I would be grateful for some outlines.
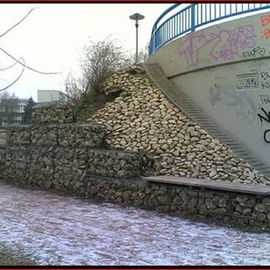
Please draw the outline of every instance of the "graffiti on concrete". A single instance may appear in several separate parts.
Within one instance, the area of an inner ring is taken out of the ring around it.
[[[265,28],[262,32],[262,37],[265,39],[269,39],[270,37],[270,30],[268,27],[266,30]]]
[[[270,78],[270,76],[269,72],[264,72],[266,71],[262,72],[261,73],[261,78],[264,80],[269,80]]]
[[[259,74],[257,73],[250,73],[248,74],[244,74],[236,75],[236,76],[238,80],[238,84],[237,88],[240,89],[253,89],[258,88],[259,84]]]
[[[266,105],[270,104],[270,96],[268,95],[261,95],[259,96],[262,104]]]
[[[260,120],[262,126],[263,121],[267,121],[265,122],[270,123],[270,111],[267,112],[264,108],[261,107],[261,111],[263,112],[257,114]],[[270,129],[266,129],[264,132],[264,140],[266,143],[270,143]]]
[[[269,123],[270,123],[270,112],[268,112],[263,108],[261,108],[261,110],[263,113],[264,114],[259,113],[257,114],[261,122],[262,125],[263,121],[265,121]]]
[[[269,54],[269,51],[265,50],[267,49],[260,46],[256,46],[258,47],[253,48],[250,50],[249,50],[242,52],[242,55],[244,59],[254,58],[258,57],[262,57]]]
[[[270,87],[270,72],[266,71],[262,71],[264,72],[260,72],[261,81],[261,85],[263,89],[269,89]]]
[[[234,88],[227,85],[227,86],[219,79],[221,78],[216,78],[216,82],[214,86],[210,90],[210,102],[213,108],[214,107],[220,105],[218,104],[223,104],[228,107],[232,108],[236,112],[236,116],[240,118],[241,120],[245,120],[251,123],[255,121],[257,108],[252,99],[250,99],[246,93],[242,91],[237,91],[231,90]]]
[[[258,73],[236,74],[237,80],[237,89],[240,90],[249,90],[256,89],[261,87],[263,89],[270,89],[270,71],[262,71]]]
[[[262,33],[262,38],[267,39],[269,39],[270,37],[270,30],[269,26],[270,22],[270,14],[265,14],[267,15],[263,15],[260,17],[260,21],[262,28],[263,26]],[[268,28],[265,28],[266,27]]]
[[[264,140],[266,143],[270,143],[270,136],[267,135],[270,135],[270,129],[268,129],[264,131]]]
[[[185,57],[186,64],[188,68],[198,68],[199,62],[199,56],[202,50],[206,45],[208,43],[212,41],[207,40],[205,35],[204,35],[202,31],[198,31],[191,35],[187,38],[185,38],[184,42],[181,44],[179,52]]]
[[[219,26],[213,27],[211,32],[208,30],[202,30],[189,35],[184,39],[180,45],[179,50],[180,55],[184,56],[186,63],[187,68],[195,69],[200,67],[202,61],[201,58],[206,55],[210,57],[211,61],[214,63],[219,63],[223,61],[228,61],[241,59],[242,51],[256,47],[256,35],[254,25],[249,24],[236,27],[230,30],[226,29],[223,29]]]
[[[265,26],[269,24],[270,24],[270,14],[265,14],[267,15],[262,15],[260,18],[261,26]]]

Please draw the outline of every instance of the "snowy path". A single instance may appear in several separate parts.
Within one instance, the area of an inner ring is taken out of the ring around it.
[[[189,221],[180,218],[161,215],[148,211],[132,208],[124,208],[110,204],[95,204],[69,197],[64,197],[42,191],[25,190],[0,183],[0,246],[4,245],[15,251],[36,257],[41,265],[56,265],[184,265],[270,265],[270,234],[266,233],[259,234],[242,232],[232,229],[222,228]]]

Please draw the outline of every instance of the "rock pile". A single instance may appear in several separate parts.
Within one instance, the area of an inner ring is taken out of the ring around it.
[[[144,69],[140,66],[131,66],[127,68],[128,69],[118,71],[118,72],[113,74],[110,78],[108,78],[103,86],[104,87],[104,91],[106,94],[110,94],[120,92],[127,94],[131,91],[133,90],[134,86],[135,79],[137,76],[137,82],[141,81],[140,80],[141,75],[145,73]]]
[[[138,67],[118,72],[109,78],[105,84],[105,89],[106,93],[119,92],[120,96],[100,110],[88,120],[107,125],[107,135],[105,141],[110,147],[134,151],[140,151],[153,160],[153,170],[152,174],[159,175],[172,175],[220,180],[250,184],[258,184],[269,185],[268,180],[216,139],[188,117],[180,110],[175,106],[155,87],[151,83],[144,73],[142,67]]]

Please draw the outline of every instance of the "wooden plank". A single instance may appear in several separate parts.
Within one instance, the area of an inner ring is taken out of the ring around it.
[[[217,181],[204,179],[188,178],[172,176],[153,176],[149,177],[142,177],[149,182],[163,183],[186,186],[196,187],[209,189],[214,190],[226,191],[251,194],[263,196],[269,196],[270,194],[270,187],[263,186],[259,185],[253,185],[237,183],[226,182],[224,181],[219,182]]]

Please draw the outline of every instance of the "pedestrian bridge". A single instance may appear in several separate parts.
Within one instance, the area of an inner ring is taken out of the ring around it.
[[[157,20],[153,27],[149,49],[150,56],[146,66],[149,74],[167,97],[196,121],[252,165],[270,178],[270,60],[270,4],[210,4],[202,3],[200,4],[180,4],[174,5],[163,13]]]

